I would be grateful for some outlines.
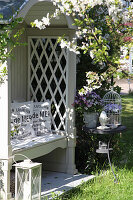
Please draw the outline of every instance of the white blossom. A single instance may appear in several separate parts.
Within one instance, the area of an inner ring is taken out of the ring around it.
[[[80,96],[83,96],[85,94],[83,92],[79,90],[79,92],[78,92]]]
[[[66,43],[63,39],[60,41],[60,45],[62,49],[63,48],[67,47],[67,44]]]
[[[57,19],[59,16],[58,16],[60,12],[59,9],[56,9],[53,15],[54,16],[52,17]]]
[[[43,25],[48,26],[50,25],[49,13],[48,12],[47,17],[43,17],[42,20]]]
[[[80,30],[75,32],[77,33],[76,34],[78,38],[82,35],[82,31]]]
[[[34,22],[34,23],[38,29],[39,27],[40,31],[41,29],[45,29],[47,25],[48,27],[50,25],[49,12],[45,18],[44,16],[40,22],[37,18]]]
[[[83,29],[83,33],[87,33],[87,29]]]
[[[50,25],[50,20],[52,17],[56,19],[60,17],[58,16],[62,13],[66,15],[70,15],[71,14],[78,19],[79,18],[84,20],[86,17],[86,13],[85,15],[86,10],[93,8],[97,5],[103,5],[107,6],[107,10],[106,11],[101,7],[98,12],[99,15],[105,12],[111,16],[114,22],[116,22],[121,17],[123,20],[123,22],[127,22],[129,20],[130,16],[128,11],[124,6],[123,0],[117,0],[117,4],[116,5],[116,0],[69,0],[52,0],[54,6],[58,7],[57,8],[53,14],[51,18],[50,19],[49,12],[46,17],[43,17],[41,21],[35,20],[34,23],[38,29],[43,29],[47,28],[45,27]],[[91,36],[92,31],[89,26],[77,27],[76,35],[78,39],[79,38],[83,37],[85,42],[83,43],[82,44],[81,49],[85,51],[88,49],[91,44],[91,40],[90,38],[90,42],[88,45],[88,40],[87,33],[88,35],[90,34]],[[75,53],[79,54],[79,51],[77,49],[77,45],[75,44],[75,40],[74,40],[69,43],[63,40],[61,40],[60,44],[61,48],[67,48],[71,51]],[[106,34],[102,37],[101,41],[106,40],[107,42],[106,46],[108,50],[110,49],[109,45],[110,43],[110,39],[111,39],[108,34]],[[96,52],[94,51],[90,51],[90,55],[94,60]],[[102,20],[104,24],[105,20],[106,20],[104,16]],[[99,27],[99,31],[100,29],[102,33],[103,32],[102,27]]]
[[[43,24],[40,20],[39,22],[37,18],[34,22],[35,23],[37,28],[42,29]]]
[[[94,54],[92,50],[90,52],[90,57],[93,59],[94,58]]]

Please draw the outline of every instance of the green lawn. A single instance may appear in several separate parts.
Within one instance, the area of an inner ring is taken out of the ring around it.
[[[126,164],[128,168],[132,168],[133,166],[133,95],[129,95],[127,96],[123,96],[122,99],[122,108],[123,106],[122,113],[122,124],[126,125],[127,129],[127,131],[126,131],[122,134],[122,138],[121,139],[120,144],[123,148],[122,147],[123,152],[123,156],[125,157]]]
[[[119,178],[119,183],[114,183],[113,180],[113,176],[111,171],[107,171],[107,173],[103,175],[95,176],[97,177],[93,180],[87,183],[85,183],[79,187],[70,191],[61,198],[64,200],[133,200],[133,172],[132,170],[122,169],[120,170],[118,170],[116,174]]]
[[[68,200],[133,200],[133,96],[129,95],[127,96],[123,96],[122,99],[123,110],[122,111],[122,124],[126,126],[127,130],[120,136],[118,138],[117,144],[115,148],[115,153],[111,155],[113,156],[112,160],[114,161],[114,167],[115,173],[118,179],[118,183],[114,183],[114,178],[112,173],[111,170],[104,171],[103,174],[98,175],[97,174],[95,179],[86,183],[82,184],[81,186],[74,189],[68,192],[64,195],[57,199]]]

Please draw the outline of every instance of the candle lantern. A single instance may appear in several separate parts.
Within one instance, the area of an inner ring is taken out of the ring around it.
[[[14,165],[15,167],[15,200],[41,200],[41,168],[42,164],[40,163],[35,163],[28,159]]]
[[[112,90],[106,93],[103,98],[104,104],[104,111],[106,112],[107,116],[109,119],[107,125],[111,126],[112,127],[116,127],[121,124],[121,108],[122,110],[121,103],[121,98],[119,94],[112,89]]]

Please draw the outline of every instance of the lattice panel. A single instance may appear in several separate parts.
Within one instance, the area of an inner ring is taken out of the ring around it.
[[[67,102],[66,98],[67,92],[67,70],[68,66],[67,61],[67,50],[63,49],[62,50],[60,46],[57,42],[57,38],[53,38],[48,37],[44,38],[29,38],[29,98],[34,101],[44,101],[48,98],[51,102],[52,122],[52,129],[59,130],[65,130],[66,126],[66,108]]]

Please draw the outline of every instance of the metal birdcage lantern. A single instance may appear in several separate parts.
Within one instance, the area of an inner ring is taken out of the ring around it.
[[[39,163],[35,163],[28,159],[24,161],[16,164],[14,165],[15,167],[15,200],[41,200],[41,165],[43,164]]]
[[[112,90],[108,92],[104,95],[103,99],[104,103],[104,111],[106,112],[107,116],[109,119],[107,125],[111,126],[112,127],[116,127],[121,124],[121,98],[119,94],[111,89]]]

